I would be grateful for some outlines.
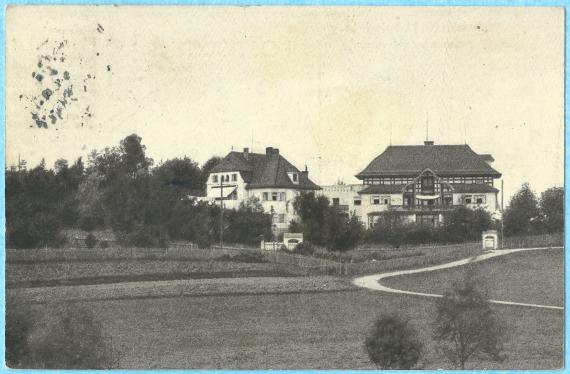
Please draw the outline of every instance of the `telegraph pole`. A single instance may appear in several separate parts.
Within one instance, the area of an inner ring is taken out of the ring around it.
[[[224,201],[223,188],[223,180],[224,176],[222,174],[220,177],[220,228],[220,249],[224,248],[223,247],[223,214],[224,206],[223,199]]]
[[[501,179],[501,249],[505,248],[504,247],[504,224],[503,226],[504,218],[504,181],[505,180]]]

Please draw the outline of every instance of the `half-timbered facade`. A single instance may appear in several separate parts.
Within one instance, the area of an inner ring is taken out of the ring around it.
[[[363,182],[359,185],[323,186],[323,192],[339,210],[356,215],[369,227],[373,227],[386,212],[392,212],[401,215],[403,222],[414,222],[433,225],[438,225],[443,222],[444,213],[459,206],[465,206],[473,209],[481,208],[493,213],[499,209],[497,198],[498,190],[494,185],[495,180],[502,175],[490,165],[495,160],[488,154],[480,155],[476,153],[467,145],[436,145],[427,140],[424,145],[414,146],[390,146],[355,177]]]

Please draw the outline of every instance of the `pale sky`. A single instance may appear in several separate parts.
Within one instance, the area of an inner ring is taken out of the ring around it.
[[[141,135],[149,156],[158,161],[187,155],[201,164],[210,157],[253,146],[254,152],[263,152],[266,146],[279,147],[283,155],[301,169],[308,164],[310,178],[320,184],[331,184],[340,179],[347,183],[358,183],[354,176],[390,144],[422,144],[426,136],[426,119],[429,124],[429,138],[437,144],[469,144],[477,153],[491,153],[495,158],[494,167],[504,175],[506,200],[526,180],[538,192],[555,185],[563,185],[563,145],[564,21],[563,8],[316,7],[90,6],[11,6],[6,13],[6,163],[15,164],[19,154],[33,166],[44,157],[50,166],[58,158],[74,159],[96,149],[114,145],[131,133]],[[47,129],[35,125],[46,114]],[[73,96],[62,94],[72,85]],[[49,99],[41,98],[47,87]]]

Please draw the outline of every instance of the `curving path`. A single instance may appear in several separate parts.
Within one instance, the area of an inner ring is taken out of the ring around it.
[[[384,286],[379,282],[383,279],[398,276],[432,271],[444,269],[482,261],[492,258],[517,252],[533,250],[559,249],[564,247],[540,247],[536,248],[531,248],[509,249],[486,252],[480,255],[444,264],[424,268],[408,270],[403,270],[360,277],[354,279],[353,284],[357,286],[379,291],[391,293],[430,297],[442,297],[444,295],[423,293],[411,291],[401,290],[391,288]],[[559,306],[544,305],[523,303],[495,300],[489,300],[489,302],[496,304],[522,306],[547,309],[564,310],[564,308]]]

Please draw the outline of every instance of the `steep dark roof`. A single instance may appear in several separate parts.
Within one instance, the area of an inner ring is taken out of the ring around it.
[[[497,192],[500,191],[492,186],[485,184],[451,184],[451,185],[456,193],[480,193],[493,192]]]
[[[398,193],[402,193],[405,186],[406,185],[370,185],[358,192],[360,194],[381,194]]]
[[[212,169],[211,173],[230,172],[239,171],[247,185],[246,189],[265,188],[286,188],[304,190],[318,190],[322,189],[308,178],[308,173],[300,171],[276,151],[270,154],[266,154],[235,152],[231,152],[217,165]],[[294,184],[287,174],[289,172],[297,172],[299,177],[299,184]]]
[[[486,155],[482,157],[476,153],[467,145],[412,145],[410,146],[390,146],[386,148],[384,152],[375,158],[363,171],[356,175],[357,178],[362,179],[367,176],[390,176],[415,175],[428,168],[432,170],[439,175],[487,175],[497,177],[502,175],[483,160],[488,158]]]

